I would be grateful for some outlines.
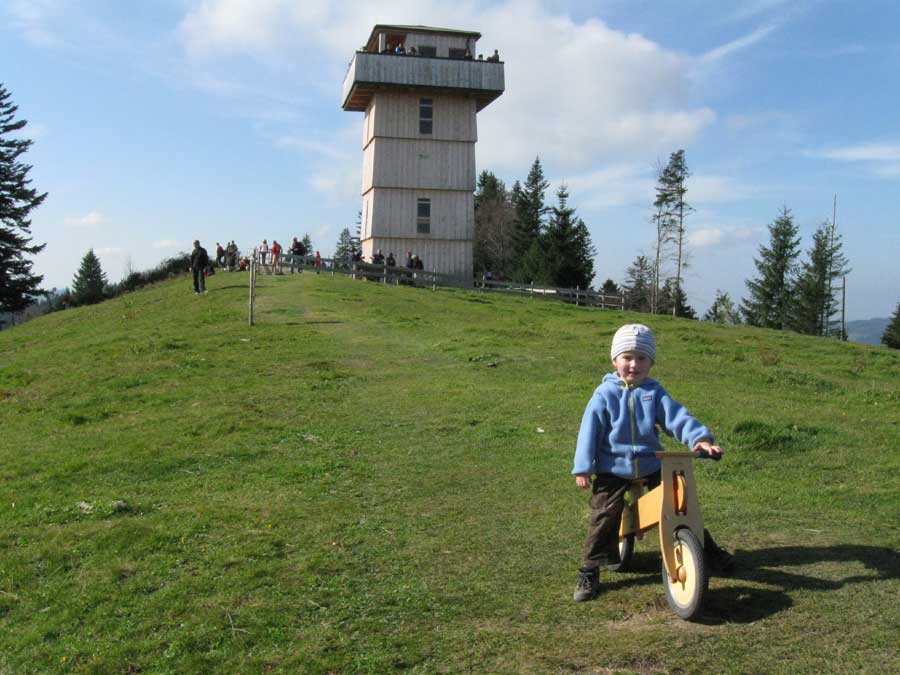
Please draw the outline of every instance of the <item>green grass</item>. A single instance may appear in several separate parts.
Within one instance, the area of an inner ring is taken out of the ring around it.
[[[315,275],[260,278],[257,327],[246,326],[247,276],[223,273],[210,279],[208,296],[195,297],[183,278],[105,303],[53,314],[0,334],[0,673],[486,672],[490,673],[607,672],[883,672],[897,669],[900,616],[900,354],[885,349],[746,328],[653,317],[660,358],[653,375],[717,433],[727,452],[725,461],[696,466],[705,518],[720,543],[737,552],[738,572],[731,578],[713,578],[702,622],[682,623],[666,607],[658,551],[652,538],[638,545],[635,573],[603,576],[604,592],[595,602],[575,604],[571,599],[587,515],[587,498],[568,473],[583,407],[608,365],[609,340],[619,324],[651,317],[468,292],[418,290]]]

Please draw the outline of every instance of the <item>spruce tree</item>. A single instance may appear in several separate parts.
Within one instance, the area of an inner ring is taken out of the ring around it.
[[[644,256],[640,254],[626,271],[626,279],[622,286],[622,290],[625,296],[625,305],[627,309],[643,312],[649,312],[651,307],[651,289],[653,281],[653,267],[651,262]]]
[[[892,317],[881,338],[881,342],[889,348],[900,349],[900,302],[899,302]]]
[[[608,294],[617,294],[621,292],[618,286],[612,278],[608,278],[603,284],[600,290],[601,293]]]
[[[576,217],[574,208],[570,207],[568,203],[569,194],[566,185],[561,185],[557,192],[558,205],[551,209],[552,214],[542,236],[544,282],[552,286],[567,288],[589,288],[594,275],[593,262],[595,251],[587,228],[581,219]]]
[[[834,281],[848,272],[846,258],[842,252],[841,238],[834,230],[832,223],[826,222],[819,226],[813,236],[813,242],[808,254],[808,259],[803,262],[795,287],[793,308],[788,325],[791,329],[805,334],[825,336],[832,333],[833,318],[838,309],[834,294],[835,290]]]
[[[82,259],[80,267],[73,280],[71,293],[74,304],[79,305],[95,304],[103,300],[107,283],[107,276],[102,270],[100,262],[94,253],[93,249],[89,249]]]
[[[17,135],[27,124],[26,120],[15,121],[15,114],[18,109],[11,101],[11,95],[0,83],[0,312],[19,312],[33,302],[34,297],[42,293],[40,287],[43,277],[32,273],[33,262],[25,257],[35,255],[41,251],[45,245],[32,244],[30,233],[31,221],[29,217],[31,211],[39,207],[46,197],[47,193],[40,194],[31,187],[28,173],[32,167],[19,161],[21,157],[32,145],[33,141],[20,138],[6,138],[10,134]]]
[[[303,235],[301,241],[304,246],[306,250],[308,255],[313,255],[316,253],[313,249],[312,243],[309,233]]]
[[[341,232],[337,243],[335,249],[333,257],[337,261],[349,261],[352,249],[353,249],[353,242],[351,237],[349,228],[344,228]]]
[[[533,267],[533,256],[532,246],[538,239],[542,231],[544,217],[548,210],[544,202],[545,193],[549,186],[549,182],[545,178],[539,157],[536,157],[523,186],[517,181],[513,187],[512,199],[516,214],[516,224],[513,238],[514,242],[516,260],[523,263],[517,266],[523,271]],[[527,273],[518,274],[518,280],[527,281]],[[526,256],[531,259],[528,264],[524,264]]]
[[[659,293],[657,312],[664,314],[670,314],[675,317],[687,318],[697,320],[696,312],[688,303],[686,294],[683,287],[676,287],[674,277],[666,280]]]
[[[702,320],[706,321],[724,324],[737,324],[741,323],[740,315],[728,293],[717,289],[714,301],[705,314]]]
[[[758,274],[757,278],[745,282],[750,296],[742,300],[741,311],[747,323],[754,326],[782,329],[787,327],[795,281],[796,260],[799,254],[799,242],[798,229],[788,208],[784,206],[780,215],[768,226],[770,237],[769,246],[760,246],[759,257],[754,259]]]

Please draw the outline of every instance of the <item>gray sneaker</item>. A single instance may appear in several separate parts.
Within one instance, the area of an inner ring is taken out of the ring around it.
[[[587,568],[581,567],[579,571],[574,594],[574,600],[577,602],[585,601],[593,599],[599,593],[599,569],[595,567],[593,568]]]

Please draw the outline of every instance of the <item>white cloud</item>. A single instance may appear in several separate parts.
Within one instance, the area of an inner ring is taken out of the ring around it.
[[[120,247],[99,247],[94,249],[95,254],[99,256],[107,256],[111,257],[115,256],[119,256],[125,253],[124,249]]]
[[[606,165],[600,169],[554,182],[565,182],[573,196],[577,196],[578,208],[596,209],[646,203],[652,199],[655,181],[655,177],[652,167],[643,167],[633,164]]]
[[[717,47],[705,53],[699,58],[698,62],[701,67],[708,66],[721,61],[739,51],[754,45],[762,40],[775,30],[776,26],[772,25],[767,25],[759,28],[746,35]]]
[[[842,161],[877,161],[900,162],[900,144],[880,143],[865,143],[828,149],[812,154],[828,159]]]
[[[325,196],[328,200],[336,202],[344,202],[351,201],[361,203],[361,190],[362,172],[360,166],[361,162],[346,162],[341,166],[318,172],[310,179],[310,186],[317,192]]]
[[[306,0],[300,3],[283,0],[205,0],[199,6],[189,11],[179,26],[179,33],[189,51],[195,54],[201,54],[241,52],[264,53],[277,48],[292,38],[291,34],[299,29],[310,28],[323,22],[327,18],[329,2],[322,0]]]
[[[872,174],[881,178],[892,179],[900,177],[900,144],[874,142],[843,146],[807,153],[814,157],[819,157],[835,161],[855,163],[863,163],[870,169]]]
[[[90,228],[95,229],[106,220],[101,212],[93,210],[83,216],[71,217],[66,217],[64,220],[64,224],[69,226]]]
[[[177,249],[180,245],[178,241],[174,239],[163,239],[152,242],[151,247],[158,250],[166,250]]]
[[[345,161],[350,159],[348,150],[344,147],[334,142],[327,142],[306,138],[296,133],[291,133],[276,138],[274,142],[275,146],[281,148],[291,148],[309,152],[323,157],[327,159]]]
[[[690,60],[641,36],[613,30],[595,18],[579,24],[564,16],[550,14],[534,2],[502,5],[479,18],[485,44],[478,51],[490,52],[495,45],[506,63],[506,93],[479,115],[479,157],[488,163],[520,168],[533,160],[534,155],[575,168],[635,152],[651,156],[667,148],[686,145],[717,119],[714,111],[706,107],[691,107],[686,104]]]
[[[687,237],[689,247],[698,249],[722,247],[756,238],[760,232],[759,228],[735,225],[722,225],[718,226],[709,226],[696,228],[689,231]]]
[[[19,29],[27,40],[34,44],[45,46],[54,44],[56,40],[48,29],[47,24],[48,17],[56,11],[58,3],[53,0],[11,0],[6,8],[12,18],[12,24]]]
[[[484,36],[477,51],[490,54],[497,47],[506,63],[506,93],[479,115],[479,160],[492,166],[519,169],[538,154],[548,162],[564,162],[576,170],[598,159],[611,159],[633,150],[648,154],[687,144],[717,119],[713,109],[686,104],[692,60],[641,36],[613,30],[597,18],[578,23],[564,14],[554,13],[535,0],[512,1],[492,7],[465,1],[451,4],[428,0],[402,0],[386,6],[352,0],[339,4],[319,1],[302,5],[284,0],[207,0],[185,15],[178,32],[189,53],[209,57],[248,53],[262,60],[278,59],[306,67],[302,74],[321,84],[324,72],[310,64],[312,58],[326,59],[327,73],[343,74],[345,62],[366,39],[375,23],[391,23],[476,27]],[[304,134],[284,135],[282,143],[309,144],[306,149],[315,150],[315,141]]]
[[[687,182],[688,190],[687,197],[690,203],[698,205],[702,204],[732,202],[744,200],[758,195],[762,191],[758,187],[744,183],[732,177],[728,176],[701,174],[696,174],[691,176]]]

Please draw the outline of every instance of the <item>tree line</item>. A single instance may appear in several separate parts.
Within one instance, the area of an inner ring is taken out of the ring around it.
[[[555,205],[546,205],[545,198],[548,186],[539,157],[534,161],[524,182],[517,180],[510,189],[491,171],[483,171],[478,177],[475,199],[475,226],[474,265],[476,278],[485,277],[545,286],[588,289],[594,277],[594,257],[596,253],[588,228],[569,201],[568,187],[564,184],[557,189]]]
[[[538,156],[524,181],[516,180],[510,189],[490,170],[479,174],[475,196],[475,234],[474,257],[476,275],[548,286],[589,289],[593,280],[595,249],[586,225],[570,202],[566,184],[557,189],[555,205],[544,202],[549,185]],[[181,256],[165,260],[152,270],[128,273],[119,284],[109,284],[92,249],[86,254],[72,284],[72,291],[48,292],[40,287],[44,277],[34,273],[32,257],[40,253],[46,244],[33,243],[30,215],[48,196],[32,187],[28,174],[32,167],[21,160],[34,141],[21,137],[27,121],[15,118],[18,109],[5,87],[0,82],[0,318],[13,316],[31,306],[52,310],[68,304],[88,304],[130,290],[188,268]],[[822,223],[816,230],[805,259],[801,261],[800,238],[792,213],[785,205],[769,227],[769,240],[754,259],[757,275],[746,282],[747,294],[738,308],[728,294],[719,291],[703,319],[723,323],[740,323],[817,335],[835,335],[837,282],[850,271],[834,221]],[[609,293],[623,292],[627,309],[697,318],[683,290],[683,274],[690,260],[686,234],[688,219],[693,210],[687,199],[689,172],[683,148],[672,153],[666,165],[659,164],[651,214],[653,233],[650,254],[639,254],[626,271],[626,278],[620,285],[608,277],[599,290]],[[900,302],[881,340],[888,347],[900,348]],[[348,228],[342,232],[336,249],[343,252],[355,245]]]

